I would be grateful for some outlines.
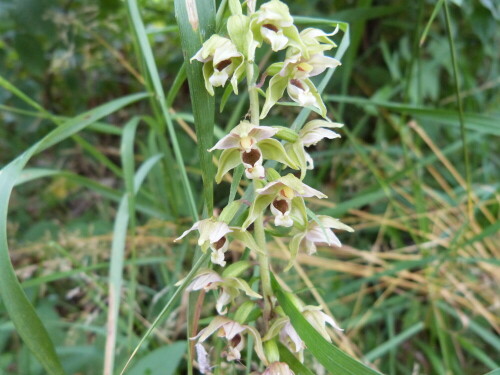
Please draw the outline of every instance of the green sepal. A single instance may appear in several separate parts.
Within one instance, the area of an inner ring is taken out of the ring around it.
[[[268,182],[271,182],[276,180],[280,178],[281,176],[275,169],[271,168],[266,168],[266,177]]]
[[[265,74],[269,76],[273,76],[277,74],[283,69],[284,63],[282,62],[278,62],[272,64],[266,69]]]
[[[252,311],[258,306],[253,302],[251,301],[246,301],[241,305],[240,305],[236,312],[235,311],[234,320],[240,323],[241,324],[245,324],[248,320],[251,315]]]
[[[284,77],[278,74],[276,74],[271,78],[270,82],[265,94],[266,99],[262,110],[260,118],[262,119],[266,117],[269,111],[274,105],[277,101],[283,97],[284,92],[287,87],[289,80],[287,76]]]
[[[241,205],[241,201],[233,201],[223,209],[223,210],[219,216],[219,221],[225,222],[225,223],[229,225],[229,224],[236,214],[239,209]]]
[[[219,164],[216,176],[215,177],[216,183],[219,184],[222,180],[223,176],[230,170],[241,164],[240,150],[235,148],[231,149],[227,149],[222,152],[219,160]]]
[[[273,128],[278,129],[278,132],[273,136],[279,139],[284,140],[288,142],[295,142],[297,141],[299,137],[298,133],[291,129],[287,127],[279,126],[273,126]]]
[[[285,237],[289,237],[290,233],[290,231],[294,228],[292,227],[272,226],[274,227],[269,227],[265,228],[265,232],[272,236],[273,237],[280,237],[278,238]]]
[[[266,334],[262,339],[264,342],[270,340],[275,337],[278,336],[283,328],[289,320],[289,318],[285,316],[281,316],[277,318],[276,318],[270,326]]]
[[[286,267],[285,266],[285,271],[288,271],[293,265],[296,259],[300,246],[300,244],[305,236],[305,232],[301,232],[301,233],[296,234],[291,240],[289,244],[290,255],[290,259]]]
[[[230,11],[232,15],[241,15],[242,13],[242,8],[241,4],[239,0],[229,0],[229,5]]]
[[[256,253],[264,255],[265,254],[261,248],[259,247],[257,243],[253,237],[249,232],[241,230],[233,229],[231,236],[241,242],[247,247],[251,250],[256,252]]]
[[[248,216],[244,223],[242,224],[242,228],[246,229],[249,225],[253,223],[259,215],[263,213],[264,211],[274,199],[274,195],[270,194],[271,195],[258,195],[250,208]]]
[[[248,261],[238,261],[226,267],[222,273],[222,277],[226,278],[227,277],[237,277],[247,270],[249,268],[252,266],[252,263]]]
[[[234,15],[229,17],[227,24],[227,28],[229,36],[234,44],[235,44],[239,52],[243,54],[249,61],[254,61],[255,50],[257,46],[257,42],[254,40],[253,35],[250,29],[250,17],[240,14],[238,15]]]
[[[269,160],[274,160],[286,165],[293,169],[298,169],[298,167],[289,157],[285,149],[281,143],[275,139],[269,138],[258,142],[258,146],[262,153],[263,158]]]
[[[305,152],[303,143],[300,140],[295,142],[287,143],[284,147],[289,157],[298,167],[301,172],[300,179],[303,180],[306,174],[307,168],[307,164]]]
[[[307,209],[303,197],[294,197],[292,200],[292,211],[294,210],[299,213],[299,217],[294,217],[294,221],[300,226],[304,228],[307,226],[308,220],[307,213]]]
[[[214,90],[209,80],[210,76],[213,74],[214,70],[213,66],[209,61],[208,63],[204,63],[203,66],[202,70],[203,74],[205,87],[208,93],[212,96],[214,96]]]

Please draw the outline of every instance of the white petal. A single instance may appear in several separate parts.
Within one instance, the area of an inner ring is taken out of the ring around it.
[[[331,229],[325,227],[323,232],[321,227],[315,223],[312,223],[311,228],[307,231],[306,238],[310,241],[316,243],[326,243],[331,246],[333,245],[338,247],[342,247],[341,243],[335,234]]]
[[[294,352],[298,352],[306,346],[295,330],[290,322],[287,322],[282,331],[282,333],[287,335],[294,344],[295,347]]]
[[[211,256],[211,262],[215,264],[217,264],[223,267],[227,264],[226,263],[224,259],[224,252],[216,250],[217,251],[212,251]]]
[[[328,68],[332,68],[341,65],[340,61],[334,58],[326,56],[322,54],[315,54],[306,62],[313,66],[313,70],[309,73],[309,77],[313,77],[322,73]]]
[[[278,181],[274,181],[270,183],[269,183],[265,186],[262,188],[256,190],[257,193],[263,195],[274,194],[280,189],[284,186],[285,186],[282,182]]]
[[[216,308],[217,312],[221,315],[223,315],[227,313],[227,308],[223,308],[229,303],[231,299],[231,294],[227,293],[225,289],[223,289],[222,293],[221,293],[216,302]]]
[[[303,193],[301,194],[299,194],[297,193],[298,196],[307,197],[312,197],[314,196],[321,199],[322,198],[327,198],[327,196],[320,191],[316,190],[305,184],[302,184]]]
[[[210,76],[209,81],[212,86],[217,87],[224,86],[229,77],[229,76],[226,70],[225,69],[221,71],[214,70],[214,73]]]
[[[324,321],[329,324],[335,329],[341,331],[343,331],[343,329],[339,327],[335,321],[332,317],[328,315],[323,312],[320,312],[323,316]]]
[[[235,148],[239,147],[239,137],[235,135],[230,133],[222,138],[210,149],[207,151],[211,152],[216,149],[222,149],[220,150]]]
[[[195,346],[197,356],[198,368],[201,374],[205,374],[209,373],[211,369],[209,361],[208,354],[206,350],[201,343],[197,343]]]
[[[188,287],[187,290],[190,291],[195,291],[203,289],[208,289],[212,284],[223,281],[223,279],[216,272],[212,271],[208,271],[208,272],[202,274],[196,277],[193,281]]]
[[[259,141],[273,137],[278,131],[279,130],[272,127],[266,126],[256,126],[252,128],[252,130],[248,133],[253,137],[254,137],[256,141]]]
[[[324,138],[332,139],[342,137],[337,133],[331,130],[326,129],[322,128],[318,128],[311,131],[305,133],[301,138],[301,140],[306,147],[308,147],[312,145],[314,145]]]
[[[245,174],[248,179],[263,179],[265,176],[265,168],[261,165],[255,165],[257,166],[246,168],[245,170]]]
[[[228,340],[232,340],[234,337],[242,332],[247,328],[235,321],[231,321],[227,323],[223,326],[223,328],[225,333],[224,337],[228,339]]]
[[[312,158],[309,153],[305,152],[306,166],[306,168],[310,170],[314,169],[314,162]]]
[[[183,234],[179,237],[174,240],[174,242],[178,241],[183,238],[189,233],[194,230],[197,230],[199,226],[200,221],[194,223],[192,227],[189,229],[183,232]]]
[[[224,236],[232,231],[226,223],[222,222],[213,222],[213,224],[211,228],[210,229],[209,237],[210,243],[215,243],[220,240]]]
[[[279,51],[285,48],[288,42],[288,37],[284,36],[282,30],[278,30],[278,32],[276,32],[272,30],[265,27],[261,27],[261,33],[263,37],[267,42],[271,44],[271,49],[275,52]]]

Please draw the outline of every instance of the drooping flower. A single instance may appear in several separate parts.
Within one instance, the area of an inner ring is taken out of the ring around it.
[[[179,241],[192,231],[197,230],[199,234],[198,244],[204,252],[210,247],[212,251],[211,258],[212,263],[217,264],[221,266],[225,266],[224,254],[227,250],[229,246],[229,242],[226,236],[229,233],[233,232],[226,223],[218,221],[214,218],[199,220],[198,222],[194,223],[192,227],[184,232],[181,236],[173,241]]]
[[[270,326],[268,331],[263,339],[265,341],[272,339],[276,336],[279,336],[281,342],[292,352],[298,354],[299,359],[303,360],[303,350],[306,348],[304,343],[290,322],[290,318],[287,316],[281,316],[274,320]]]
[[[324,215],[319,215],[314,218],[316,219],[308,221],[306,228],[297,234],[291,239],[289,247],[290,247],[291,258],[286,269],[290,268],[295,260],[300,248],[305,248],[306,253],[309,255],[316,253],[317,249],[316,244],[325,244],[332,246],[340,247],[342,246],[340,241],[332,229],[336,229],[345,230],[349,232],[355,231],[349,226],[340,222],[340,220]]]
[[[326,115],[326,108],[319,92],[310,78],[318,75],[322,73],[328,68],[334,68],[342,64],[337,59],[324,55],[324,51],[333,48],[335,45],[327,36],[332,34],[327,34],[318,29],[309,28],[300,33],[300,37],[302,42],[302,46],[293,46],[287,50],[286,58],[283,63],[276,63],[270,66],[267,71],[273,76],[266,91],[266,100],[261,114],[261,118],[265,117],[271,108],[283,95],[285,89],[292,100],[305,107],[310,106],[317,108],[324,118]]]
[[[266,365],[268,362],[263,350],[261,337],[257,330],[250,326],[241,324],[228,318],[220,316],[216,316],[207,327],[203,329],[194,337],[191,339],[198,339],[198,343],[202,343],[215,332],[218,331],[218,337],[225,338],[228,342],[226,357],[227,361],[240,360],[241,358],[241,351],[245,346],[246,343],[244,334],[248,333],[252,335],[254,339],[254,350],[261,361]]]
[[[270,44],[273,51],[279,51],[291,45],[302,46],[298,31],[293,23],[293,19],[286,4],[278,0],[272,0],[263,4],[258,11],[252,15],[251,26],[255,39],[260,43],[264,41]]]
[[[314,169],[314,164],[313,159],[305,149],[306,148],[316,144],[321,140],[325,138],[329,139],[340,138],[340,134],[328,129],[343,127],[343,124],[317,119],[308,122],[300,131],[297,138],[294,142],[289,142],[285,145],[285,149],[291,158],[292,157],[296,161],[301,171],[301,178],[305,177],[306,169]]]
[[[223,151],[220,157],[218,171],[216,175],[216,182],[220,183],[225,173],[234,168],[240,164],[244,164],[246,177],[250,179],[261,178],[265,178],[265,171],[262,164],[264,159],[270,159],[278,161],[296,169],[295,164],[289,159],[281,143],[272,138],[279,130],[268,126],[256,126],[247,121],[242,121],[239,125],[232,129],[230,133],[217,142],[209,151],[220,149]]]
[[[297,178],[293,174],[289,174],[269,183],[262,188],[256,190],[258,195],[250,208],[249,214],[241,228],[247,228],[257,217],[262,212],[270,205],[271,211],[275,217],[275,225],[279,226],[290,227],[294,224],[291,213],[294,208],[301,216],[305,224],[307,218],[303,197],[309,197],[326,198],[326,195],[319,191],[310,187]]]
[[[325,326],[328,324],[334,329],[339,331],[343,331],[343,329],[339,327],[333,318],[327,314],[321,311],[321,307],[317,306],[312,306],[308,305],[303,308],[301,312],[304,317],[327,341],[331,343],[332,340]]]
[[[245,280],[235,277],[221,277],[217,272],[210,270],[204,270],[197,275],[187,289],[189,291],[205,290],[205,291],[217,289],[222,290],[217,300],[216,305],[217,312],[222,315],[227,314],[227,309],[225,306],[232,302],[237,297],[240,295],[240,291],[244,292],[247,296],[255,298],[262,298],[262,296],[252,290]]]
[[[229,79],[234,91],[237,95],[238,91],[238,79],[244,74],[245,68],[245,61],[242,53],[238,51],[235,45],[230,39],[214,34],[204,43],[202,47],[191,59],[191,61],[195,59],[203,63],[203,73],[206,90],[212,95],[214,95],[213,87],[217,87],[224,86]]]

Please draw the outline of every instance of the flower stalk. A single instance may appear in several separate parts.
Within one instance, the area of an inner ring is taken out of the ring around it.
[[[277,342],[281,341],[302,363],[305,345],[274,297],[271,281],[271,262],[266,235],[271,226],[282,227],[289,237],[291,260],[284,271],[292,267],[299,251],[311,255],[315,253],[317,245],[342,246],[333,230],[353,231],[350,227],[333,218],[307,213],[306,198],[328,198],[325,194],[303,183],[307,171],[314,168],[313,159],[305,149],[324,139],[334,139],[341,136],[330,129],[343,126],[333,122],[326,117],[326,108],[320,95],[310,78],[322,73],[327,69],[340,65],[339,61],[323,54],[336,46],[330,38],[337,30],[329,34],[319,29],[310,28],[300,32],[294,24],[286,4],[279,0],[269,0],[256,10],[254,1],[246,0],[247,15],[243,14],[241,0],[228,0],[231,14],[227,21],[227,33],[212,35],[192,58],[204,63],[203,70],[206,90],[213,96],[218,88],[230,85],[226,92],[238,95],[238,82],[246,77],[249,101],[249,118],[244,119],[208,151],[221,150],[215,182],[221,183],[224,175],[240,165],[244,165],[246,178],[252,181],[254,192],[252,202],[234,200],[218,215],[198,221],[176,240],[182,239],[191,232],[198,232],[198,242],[203,252],[210,252],[213,269],[199,271],[187,291],[203,290],[209,296],[209,291],[218,291],[215,307],[217,313],[210,323],[191,339],[197,341],[198,368],[202,374],[211,374],[210,350],[204,349],[212,335],[224,340],[221,367],[235,369],[235,362],[242,362],[241,352],[251,337],[254,342],[253,349],[261,363],[256,366],[247,362],[246,367],[265,368],[262,374],[295,374],[279,355]],[[260,123],[283,96],[286,90],[292,100],[301,105],[315,108],[323,119],[313,118],[299,132],[283,126],[271,126]],[[321,335],[329,339],[326,324],[340,330],[334,319],[322,312],[320,307],[305,305],[298,297],[293,296],[298,308]],[[255,61],[256,48],[268,48],[274,52],[285,50],[285,61],[273,63],[264,70],[258,88],[256,84],[261,73]],[[228,264],[232,241],[238,241],[250,250],[251,259]],[[260,290],[252,289],[254,278],[244,279],[256,265],[251,275],[259,275]],[[282,168],[264,168],[264,160],[275,160]],[[244,220],[233,220],[240,209],[248,206]],[[260,90],[260,86],[265,84],[266,77],[270,77],[266,91]],[[260,94],[265,95],[262,110],[260,106]],[[275,219],[269,221],[268,210]],[[233,227],[235,221],[242,224]]]

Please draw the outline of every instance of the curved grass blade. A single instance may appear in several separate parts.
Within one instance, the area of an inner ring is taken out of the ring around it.
[[[203,64],[197,61],[190,62],[191,57],[201,48],[203,42],[215,32],[215,2],[211,0],[175,0],[175,12],[179,29],[189,87],[191,102],[192,103],[198,150],[204,188],[204,196],[209,216],[213,210],[213,200],[214,168],[211,156],[207,150],[213,146],[214,121],[215,105],[214,97],[209,94],[205,88],[202,70]]]
[[[300,362],[282,343],[278,343],[278,348],[280,357],[280,361],[287,363],[292,370],[294,371],[295,375],[315,375],[311,371]]]
[[[7,220],[9,200],[14,186],[24,167],[34,155],[67,138],[98,120],[112,113],[121,108],[146,97],[146,94],[134,94],[105,104],[76,117],[52,131],[0,171],[0,275],[0,293],[8,313],[17,331],[28,347],[49,374],[54,375],[60,375],[65,373],[61,365],[50,338],[35,310],[27,298],[16,276],[9,256],[7,236]]]
[[[135,215],[135,210],[129,211],[130,205],[135,206],[135,195],[138,191],[148,173],[157,162],[162,158],[161,154],[152,157],[145,161],[136,173],[135,178],[132,174],[132,181],[131,192],[127,183],[126,193],[122,198],[116,216],[113,232],[113,237],[110,261],[109,282],[109,302],[107,324],[108,324],[104,370],[104,375],[112,375],[114,366],[119,308],[120,305],[126,242],[127,236],[127,230],[129,223]],[[130,142],[133,138],[138,121],[134,119],[128,123],[124,131],[124,138],[125,149],[130,146]],[[133,168],[133,162],[125,162],[124,168],[126,177],[129,173],[127,169]]]
[[[293,326],[306,345],[308,349],[314,356],[327,370],[331,375],[381,375],[381,373],[370,368],[345,353],[332,344],[327,341],[312,327],[285,294],[273,276],[272,279],[272,286],[280,305],[289,317]]]
[[[149,77],[151,82],[154,93],[154,99],[160,109],[162,118],[166,125],[169,134],[178,168],[181,176],[181,181],[183,185],[191,216],[196,221],[198,217],[197,209],[191,186],[188,177],[180,147],[172,120],[171,116],[167,108],[165,94],[162,86],[160,77],[148,38],[139,10],[136,0],[128,0],[125,2],[132,26],[132,30],[138,42],[138,46]]]
[[[204,263],[207,261],[210,255],[208,252],[202,255],[192,267],[190,271],[182,283],[176,290],[172,296],[152,323],[137,345],[125,364],[120,374],[121,375],[125,373],[133,359],[142,345],[156,327],[166,316],[170,312],[173,307],[175,303],[181,295],[184,290]]]

